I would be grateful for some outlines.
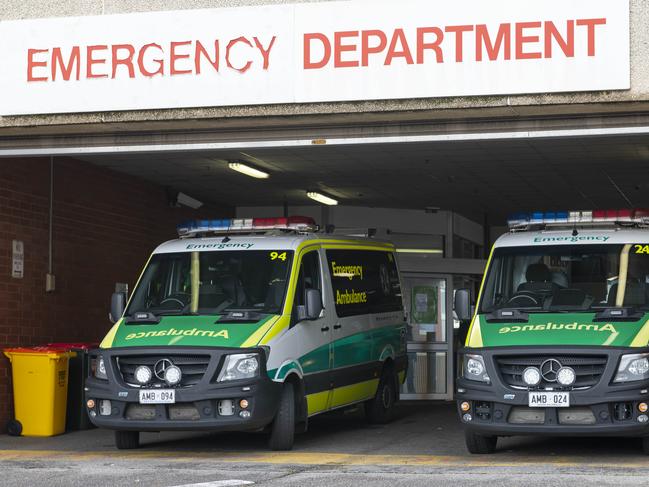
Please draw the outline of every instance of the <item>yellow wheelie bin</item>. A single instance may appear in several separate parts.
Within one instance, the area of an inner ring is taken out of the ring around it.
[[[68,365],[71,352],[45,347],[35,347],[31,348],[9,348],[2,351],[8,357],[12,365],[12,371],[15,420],[10,421],[8,428],[8,434],[30,436],[51,436],[64,433],[65,429],[67,393],[68,383]]]

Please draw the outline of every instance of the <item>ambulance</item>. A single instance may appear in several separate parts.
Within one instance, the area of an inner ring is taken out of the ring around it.
[[[390,420],[406,373],[406,325],[394,245],[367,238],[343,238],[320,232],[312,219],[306,217],[200,220],[179,226],[179,239],[164,243],[154,250],[127,304],[123,292],[112,295],[111,314],[117,321],[91,357],[91,372],[86,384],[86,407],[94,425],[114,430],[117,449],[138,448],[141,432],[181,430],[218,431],[267,431],[270,449],[292,449],[295,433],[305,431],[310,417],[327,411],[362,404],[368,421],[382,424]]]
[[[645,454],[649,450],[649,210],[604,210],[573,212],[541,212],[514,215],[509,222],[510,232],[499,238],[494,245],[464,348],[460,352],[456,395],[458,412],[465,429],[467,449],[472,453],[483,454],[495,452],[498,437],[519,435],[594,436],[641,437]],[[468,316],[465,292],[458,291],[456,310],[460,316]]]

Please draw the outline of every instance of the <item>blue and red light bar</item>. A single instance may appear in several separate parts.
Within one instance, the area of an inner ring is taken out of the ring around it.
[[[649,225],[649,209],[622,209],[619,210],[568,211],[519,213],[512,214],[508,219],[508,225],[510,229],[523,229],[532,226],[564,226],[569,225],[607,223],[627,225]]]
[[[318,226],[312,218],[303,216],[291,216],[289,217],[259,218],[245,219],[228,219],[196,220],[186,221],[178,225],[177,229],[179,236],[186,236],[205,233],[239,233],[254,232],[270,230],[289,230],[303,232],[313,232],[318,230]]]

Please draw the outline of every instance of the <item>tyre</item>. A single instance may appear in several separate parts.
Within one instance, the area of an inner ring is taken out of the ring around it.
[[[649,437],[644,437],[640,439],[642,440],[642,449],[644,454],[649,455]]]
[[[115,444],[117,449],[135,449],[139,447],[139,439],[140,433],[137,431],[115,431]]]
[[[484,436],[466,430],[465,435],[465,440],[468,451],[473,454],[493,454],[496,450],[497,440],[497,436]]]
[[[280,398],[280,403],[274,420],[271,427],[268,445],[271,450],[291,450],[294,444],[295,428],[295,401],[293,384],[289,383],[285,383]]]
[[[7,431],[8,435],[13,436],[20,436],[22,432],[22,425],[19,421],[15,420],[10,420],[7,424]]]
[[[387,424],[393,417],[395,404],[398,399],[398,392],[397,387],[398,379],[392,367],[386,367],[384,370],[378,385],[375,397],[365,403],[365,412],[367,421],[371,424]]]

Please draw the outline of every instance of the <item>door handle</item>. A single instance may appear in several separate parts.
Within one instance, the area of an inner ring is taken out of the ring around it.
[[[333,326],[333,329],[336,330],[342,328],[342,325],[338,324],[337,324]]]
[[[322,330],[320,331],[324,332],[329,331],[330,328],[327,326],[320,329]]]

